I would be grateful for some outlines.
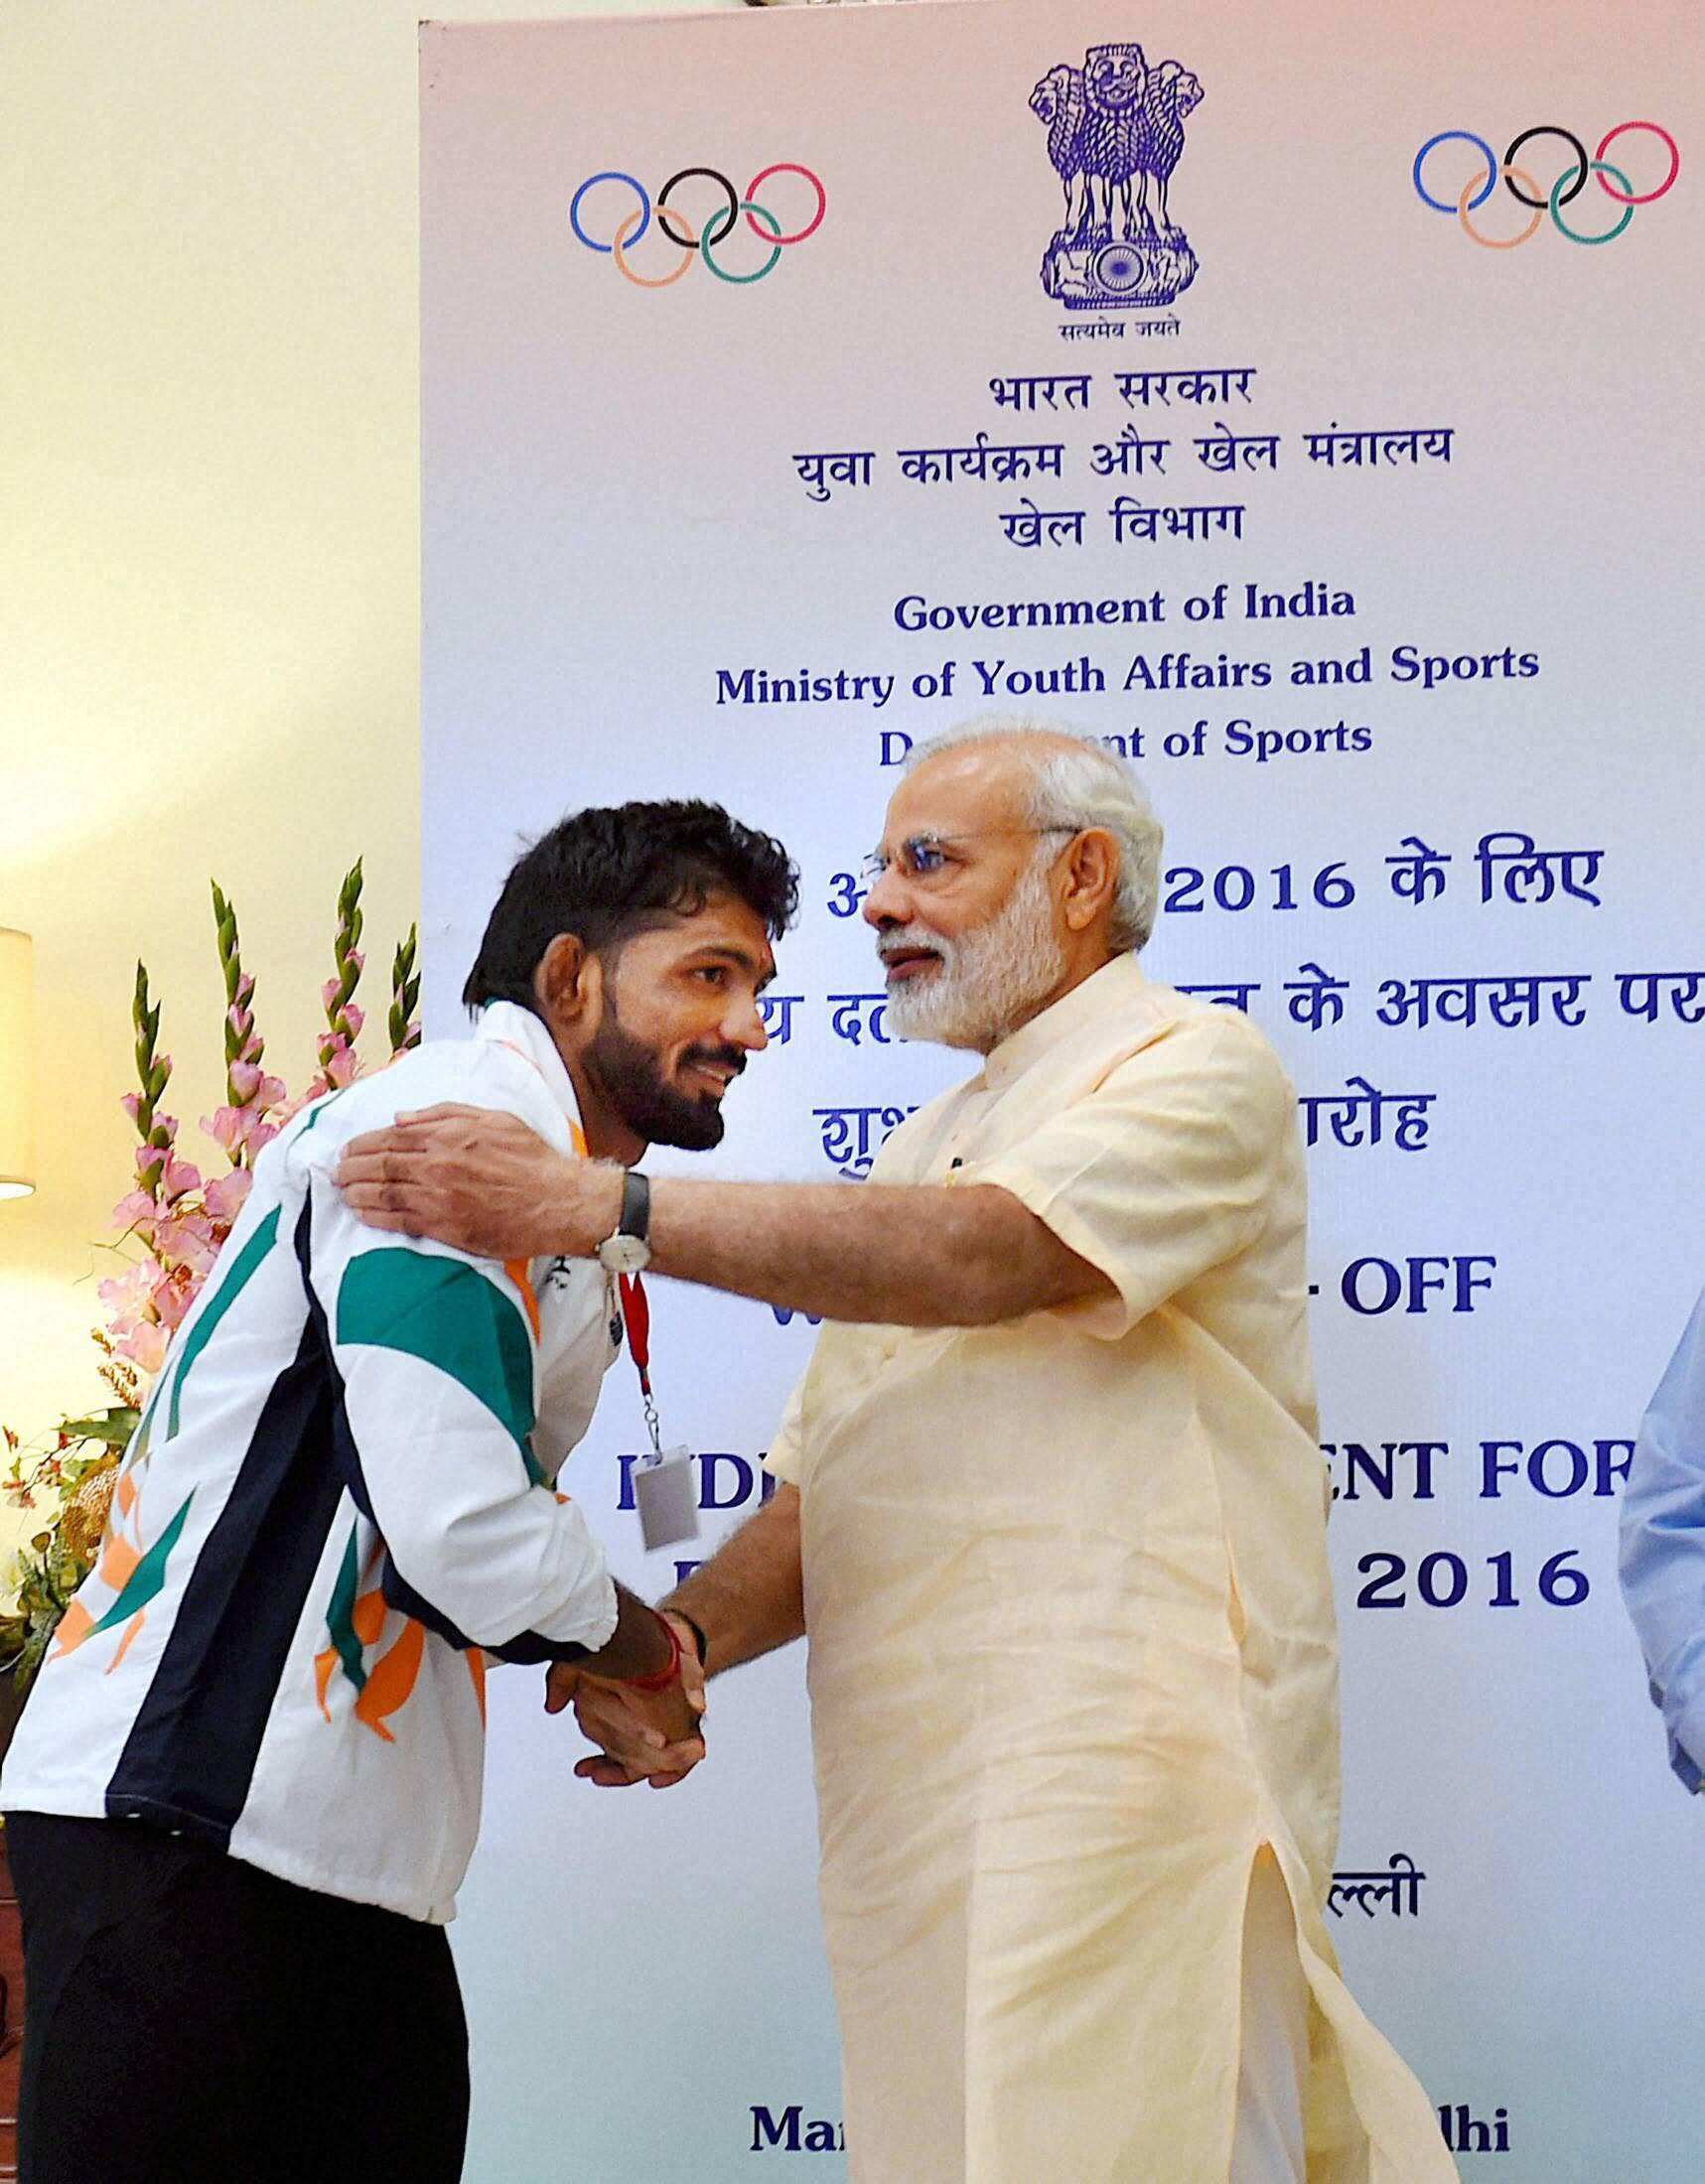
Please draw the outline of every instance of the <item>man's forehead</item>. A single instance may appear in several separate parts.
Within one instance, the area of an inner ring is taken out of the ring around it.
[[[757,976],[761,984],[773,980],[776,974],[775,959],[767,927],[759,914],[741,898],[732,895],[711,897],[701,911],[687,917],[680,926],[680,937],[686,947],[711,951]]]
[[[683,912],[665,912],[643,930],[643,936],[675,959],[699,952],[717,955],[757,974],[765,982],[774,977],[776,967],[768,929],[761,915],[739,895],[718,889],[709,894],[701,907]]]
[[[1008,823],[1014,814],[1025,767],[1024,755],[1014,746],[991,744],[950,750],[924,761],[899,784],[889,804],[885,825],[890,839],[924,832],[943,834]]]

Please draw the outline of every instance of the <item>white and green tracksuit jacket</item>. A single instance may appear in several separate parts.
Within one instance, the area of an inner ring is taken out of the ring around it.
[[[363,1226],[329,1180],[344,1143],[405,1111],[451,1099],[515,1113],[560,1149],[582,1148],[571,1082],[544,1024],[516,1005],[488,1007],[472,1040],[432,1043],[308,1109],[259,1157],[250,1198],[195,1308],[175,1338],[120,1472],[100,1560],[66,1613],[0,1778],[0,1808],[143,1823],[202,1841],[298,1884],[430,1921],[448,1920],[480,1824],[486,1653],[535,1662],[602,1645],[614,1629],[617,1602],[603,1552],[577,1506],[553,1491],[555,1471],[586,1429],[619,1338],[606,1277],[594,1260],[496,1264]]]

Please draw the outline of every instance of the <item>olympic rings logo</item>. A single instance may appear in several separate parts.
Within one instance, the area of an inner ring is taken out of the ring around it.
[[[722,172],[705,167],[686,167],[670,177],[653,201],[639,179],[622,171],[600,171],[579,184],[569,206],[569,222],[577,239],[590,250],[613,258],[619,272],[634,285],[650,290],[670,287],[699,259],[716,278],[731,285],[753,285],[774,271],[784,249],[808,239],[821,226],[828,206],[822,182],[812,171],[796,163],[781,161],[758,172],[742,194]],[[764,183],[781,174],[802,177],[815,194],[816,211],[804,224],[789,232],[757,196]],[[609,183],[627,186],[639,202],[618,223],[608,241],[597,240],[582,222],[582,207],[590,193]],[[718,184],[727,200],[701,231],[668,202],[678,186],[696,178]],[[753,233],[770,246],[768,258],[754,271],[738,272],[721,263],[715,253],[732,234],[742,216]],[[663,236],[683,254],[677,266],[658,277],[638,272],[629,258],[654,222]]]
[[[1530,240],[1548,213],[1554,226],[1569,242],[1595,246],[1618,239],[1631,223],[1635,206],[1657,202],[1673,188],[1680,170],[1680,153],[1671,133],[1652,121],[1628,121],[1606,132],[1592,158],[1574,132],[1553,124],[1527,128],[1514,137],[1498,162],[1485,138],[1459,128],[1439,132],[1422,145],[1413,162],[1412,177],[1417,196],[1431,208],[1455,218],[1474,242],[1488,249],[1512,249]],[[1668,170],[1656,188],[1636,194],[1628,175],[1606,158],[1616,140],[1637,132],[1655,136],[1668,155]],[[1439,146],[1455,141],[1467,142],[1478,150],[1485,166],[1468,180],[1453,204],[1431,194],[1423,179],[1424,164]],[[1499,179],[1516,203],[1530,209],[1531,216],[1518,233],[1496,237],[1482,230],[1472,216],[1492,194]],[[1547,190],[1515,162],[1524,146],[1545,136],[1558,139],[1569,148],[1574,160]],[[1563,207],[1572,204],[1595,177],[1603,193],[1624,209],[1614,224],[1596,231],[1577,227],[1563,217]]]

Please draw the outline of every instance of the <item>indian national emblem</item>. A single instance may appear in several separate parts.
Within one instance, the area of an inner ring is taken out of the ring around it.
[[[1185,146],[1185,122],[1204,97],[1200,79],[1176,60],[1149,67],[1140,45],[1123,41],[1088,48],[1083,68],[1057,65],[1036,85],[1029,104],[1048,129],[1048,152],[1064,189],[1064,217],[1043,258],[1044,292],[1075,310],[1166,308],[1193,282],[1200,264],[1184,230],[1171,219],[1168,206],[1169,183]]]

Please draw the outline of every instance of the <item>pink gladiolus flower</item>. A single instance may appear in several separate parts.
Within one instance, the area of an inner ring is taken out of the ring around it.
[[[358,1074],[360,1065],[358,1057],[341,1037],[332,1042],[336,1050],[331,1053],[326,1063],[324,1075],[332,1088],[341,1089],[353,1082]]]
[[[245,1138],[245,1120],[246,1110],[229,1106],[220,1106],[212,1118],[202,1118],[201,1129],[219,1145],[229,1158],[234,1159]]]
[[[267,1075],[259,1065],[251,1061],[239,1059],[230,1065],[229,1074],[230,1087],[241,1105],[273,1106],[283,1095],[285,1088],[282,1079]]]
[[[127,1332],[143,1315],[152,1299],[157,1270],[150,1265],[129,1266],[122,1275],[107,1279],[98,1286],[97,1296],[110,1308],[115,1326]]]
[[[341,990],[341,979],[335,977],[327,981],[322,988],[322,998],[324,1007],[329,1010],[335,1005]]]
[[[156,1255],[156,1264],[159,1270],[156,1287],[165,1281],[172,1266],[178,1262],[181,1256],[177,1224],[168,1219],[156,1224],[150,1243],[150,1251]]]
[[[156,1228],[151,1243],[151,1248],[161,1261],[189,1271],[199,1278],[211,1271],[216,1257],[217,1248],[212,1224],[203,1216],[192,1213],[181,1218],[160,1223]],[[156,1290],[157,1303],[161,1293]]]
[[[133,1361],[145,1374],[154,1375],[158,1373],[164,1361],[170,1338],[168,1330],[161,1324],[146,1322],[115,1344],[116,1353]]]
[[[204,1193],[204,1202],[210,1214],[215,1221],[234,1223],[252,1187],[252,1173],[244,1168],[233,1168],[227,1173],[209,1182]]]
[[[239,975],[236,997],[237,1006],[245,1006],[252,997],[255,989],[255,981],[252,975],[244,973]]]
[[[200,1280],[172,1278],[163,1283],[156,1289],[154,1302],[162,1324],[168,1330],[175,1331],[187,1315],[201,1288]]]
[[[174,1200],[201,1187],[202,1178],[199,1169],[189,1162],[182,1160],[173,1152],[168,1155],[162,1180],[162,1191],[167,1198]]]
[[[157,1210],[156,1200],[146,1191],[134,1190],[121,1199],[113,1209],[112,1222],[114,1227],[125,1230],[151,1222]]]
[[[353,1001],[346,1005],[343,1014],[349,1024],[349,1034],[352,1039],[358,1035],[365,1021],[365,1012]]]
[[[267,1119],[266,1108],[259,1100],[241,1107],[221,1107],[212,1119],[204,1119],[203,1127],[224,1150],[234,1165],[244,1151],[251,1160],[278,1134],[278,1124]],[[278,1080],[268,1079],[267,1084],[276,1084],[279,1093],[283,1094],[284,1086]]]
[[[271,1134],[260,1105],[254,1104],[241,1109],[244,1120],[244,1142],[252,1159],[266,1143]]]
[[[134,1124],[138,1119],[141,1102],[141,1094],[132,1092],[121,1097],[120,1105]]]

